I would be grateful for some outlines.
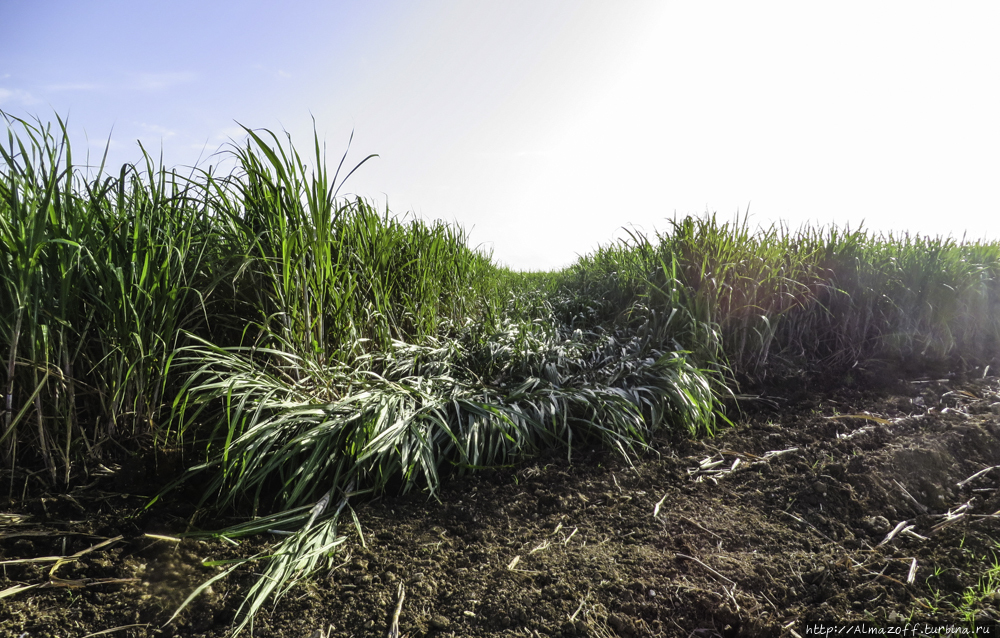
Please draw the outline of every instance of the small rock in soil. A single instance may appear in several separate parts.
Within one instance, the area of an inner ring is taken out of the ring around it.
[[[429,624],[432,629],[439,631],[447,630],[450,626],[451,622],[450,619],[442,615],[438,614],[433,616],[430,620]]]
[[[884,516],[867,516],[862,519],[862,524],[866,530],[873,534],[883,534],[889,531],[890,527],[889,521]]]

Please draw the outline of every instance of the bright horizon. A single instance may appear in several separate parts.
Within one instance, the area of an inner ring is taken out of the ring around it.
[[[909,2],[810,4],[792,2],[722,3],[529,1],[485,2],[286,2],[279,11],[264,2],[173,3],[169,11],[147,3],[42,1],[5,6],[6,34],[0,45],[0,110],[22,118],[68,116],[76,161],[98,160],[110,135],[110,169],[140,158],[137,141],[169,167],[216,164],[213,154],[229,140],[244,139],[236,123],[288,133],[307,162],[312,158],[313,117],[333,168],[355,134],[346,166],[379,153],[350,178],[342,191],[371,199],[395,213],[456,222],[471,232],[471,244],[491,248],[497,261],[518,269],[555,269],[622,235],[621,227],[666,230],[670,218],[714,212],[725,222],[750,209],[750,225],[819,223],[887,231],[999,240],[1000,114],[1000,5],[986,1],[944,5]]]

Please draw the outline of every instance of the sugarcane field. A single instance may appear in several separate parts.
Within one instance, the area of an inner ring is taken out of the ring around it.
[[[557,271],[519,271],[499,264],[458,225],[399,214],[340,188],[368,159],[327,161],[318,138],[299,147],[270,130],[245,128],[229,150],[233,173],[169,169],[145,152],[140,162],[97,172],[76,166],[64,123],[5,116],[8,132],[0,151],[0,460],[0,634],[17,638],[176,637],[330,638],[334,636],[807,637],[830,623],[868,633],[917,626],[923,634],[994,635],[1000,614],[1000,243],[829,226],[764,226],[714,215],[675,217],[657,232],[628,231]]]

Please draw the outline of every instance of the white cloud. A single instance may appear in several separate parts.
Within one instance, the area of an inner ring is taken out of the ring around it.
[[[137,89],[151,91],[160,91],[191,82],[197,79],[197,74],[190,72],[168,72],[164,73],[141,73],[136,76],[136,80],[133,86]]]
[[[90,83],[68,83],[66,84],[57,84],[47,85],[43,88],[48,91],[58,92],[67,91],[92,91],[101,88],[101,85]]]
[[[211,137],[210,139],[216,142],[223,144],[229,143],[231,141],[241,142],[248,136],[245,130],[239,126],[234,125],[217,130]]]
[[[473,158],[481,160],[518,160],[528,158],[542,158],[551,156],[555,153],[550,149],[523,149],[519,150],[496,150],[474,151],[470,154]]]
[[[29,92],[22,89],[10,89],[0,88],[0,105],[10,105],[15,104],[25,106],[37,104],[42,102]]]
[[[260,64],[258,64],[253,67],[259,71],[274,78],[285,79],[289,79],[294,77],[292,74],[280,68],[273,68]]]
[[[91,148],[96,148],[103,149],[106,145],[113,149],[120,149],[126,147],[125,143],[119,141],[113,138],[104,140],[98,139],[88,140],[88,146]]]
[[[159,136],[163,140],[169,139],[177,135],[176,131],[174,131],[160,125],[143,123],[138,125],[147,132],[153,135]]]

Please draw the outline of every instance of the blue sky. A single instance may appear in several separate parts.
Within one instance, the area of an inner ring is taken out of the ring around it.
[[[938,235],[1000,238],[1000,37],[1000,4],[993,2],[722,2],[505,0],[324,2],[117,2],[0,0],[4,15],[0,48],[0,109],[21,117],[68,115],[78,162],[86,147],[96,159],[111,135],[111,165],[139,159],[137,140],[170,166],[217,163],[211,154],[243,133],[236,124],[288,131],[304,154],[311,147],[312,118],[333,162],[339,159],[354,131],[351,159],[380,154],[351,177],[344,190],[370,198],[395,212],[459,222],[501,262],[523,269],[553,269],[619,236],[624,226],[665,229],[668,218],[714,211],[724,220],[749,207],[753,224],[818,222]]]

